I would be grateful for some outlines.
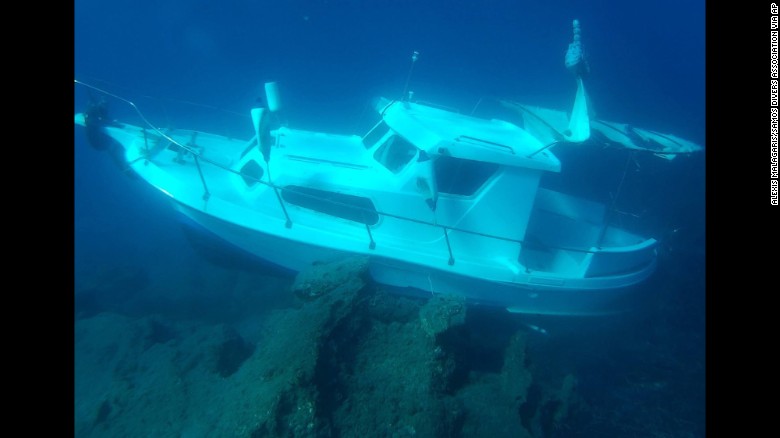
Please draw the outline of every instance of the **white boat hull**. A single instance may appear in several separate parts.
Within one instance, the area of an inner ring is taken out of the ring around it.
[[[173,201],[174,209],[200,227],[202,231],[209,233],[227,245],[240,249],[264,262],[292,272],[300,271],[315,263],[331,262],[353,255],[369,255],[369,271],[376,282],[391,287],[394,292],[418,296],[430,296],[434,294],[450,294],[464,296],[470,304],[505,307],[511,312],[546,315],[596,316],[622,312],[634,307],[636,288],[631,286],[643,281],[654,272],[656,265],[655,258],[643,269],[626,274],[608,277],[564,280],[541,275],[524,277],[524,283],[517,283],[486,280],[371,254],[371,250],[361,253],[354,253],[292,240],[255,230],[248,230],[177,202]]]

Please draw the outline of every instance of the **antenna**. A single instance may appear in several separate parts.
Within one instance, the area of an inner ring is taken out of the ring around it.
[[[419,57],[419,51],[414,51],[411,58],[412,62],[408,73],[401,100],[404,101],[408,101],[411,96],[411,93],[408,93],[408,87],[412,74],[415,64]]]

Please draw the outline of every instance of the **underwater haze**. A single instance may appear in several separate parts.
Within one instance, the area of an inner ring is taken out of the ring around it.
[[[552,148],[564,164],[564,173],[544,177],[545,184],[613,205],[624,214],[623,222],[659,240],[658,269],[641,287],[645,293],[633,312],[607,317],[534,317],[433,299],[394,295],[360,276],[360,266],[318,266],[308,273],[313,279],[342,275],[338,295],[309,302],[294,291],[295,276],[260,265],[198,239],[174,213],[168,198],[125,169],[115,156],[90,146],[84,128],[74,126],[74,419],[76,436],[245,437],[369,437],[619,437],[705,437],[705,152],[665,160],[646,153],[628,162],[622,151]],[[254,134],[248,111],[264,99],[264,82],[277,81],[283,102],[285,123],[296,128],[362,136],[377,118],[372,106],[375,97],[399,98],[407,85],[416,99],[521,124],[497,104],[497,98],[568,110],[577,85],[563,62],[577,18],[589,64],[588,93],[597,117],[678,136],[705,147],[705,9],[703,0],[632,2],[613,0],[578,1],[462,0],[197,0],[75,0],[74,79],[130,100],[156,125],[209,131],[249,140]],[[76,83],[73,114],[84,111],[97,93]],[[110,99],[111,118],[138,117],[129,106]],[[455,309],[462,318],[437,325],[440,309]],[[414,51],[420,55],[409,75]]]

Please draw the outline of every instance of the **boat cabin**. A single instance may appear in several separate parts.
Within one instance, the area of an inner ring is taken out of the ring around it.
[[[304,222],[314,226],[317,221],[309,212],[322,212],[321,220],[351,222],[354,228],[370,226],[373,240],[378,244],[415,250],[448,261],[471,259],[485,262],[485,254],[502,259],[504,264],[517,262],[542,173],[560,171],[560,162],[541,142],[516,125],[504,121],[481,119],[418,103],[380,98],[375,107],[381,118],[363,137],[327,134],[282,127],[271,131],[270,159],[266,163],[260,147],[252,148],[236,166],[241,173],[252,176],[241,181],[248,191],[265,188],[257,183],[270,169],[271,181],[277,185],[295,223]],[[362,237],[366,231],[357,229]]]

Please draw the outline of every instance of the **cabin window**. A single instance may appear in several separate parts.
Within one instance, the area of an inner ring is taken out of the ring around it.
[[[369,225],[377,224],[379,218],[374,205],[370,199],[363,197],[292,185],[282,189],[282,197],[286,202],[333,216]]]
[[[385,122],[382,120],[374,126],[362,139],[364,146],[368,149],[372,148],[389,130],[389,128]]]
[[[391,135],[383,145],[378,148],[374,155],[376,160],[394,173],[399,173],[415,156],[417,151],[416,147],[398,135]]]
[[[434,162],[434,166],[438,190],[441,193],[446,193],[456,195],[471,196],[484,185],[485,182],[495,173],[499,166],[498,164],[469,160],[442,155],[437,157]]]
[[[254,187],[263,176],[264,172],[261,166],[254,160],[250,159],[241,169],[240,172],[241,176],[246,184],[249,188]]]

